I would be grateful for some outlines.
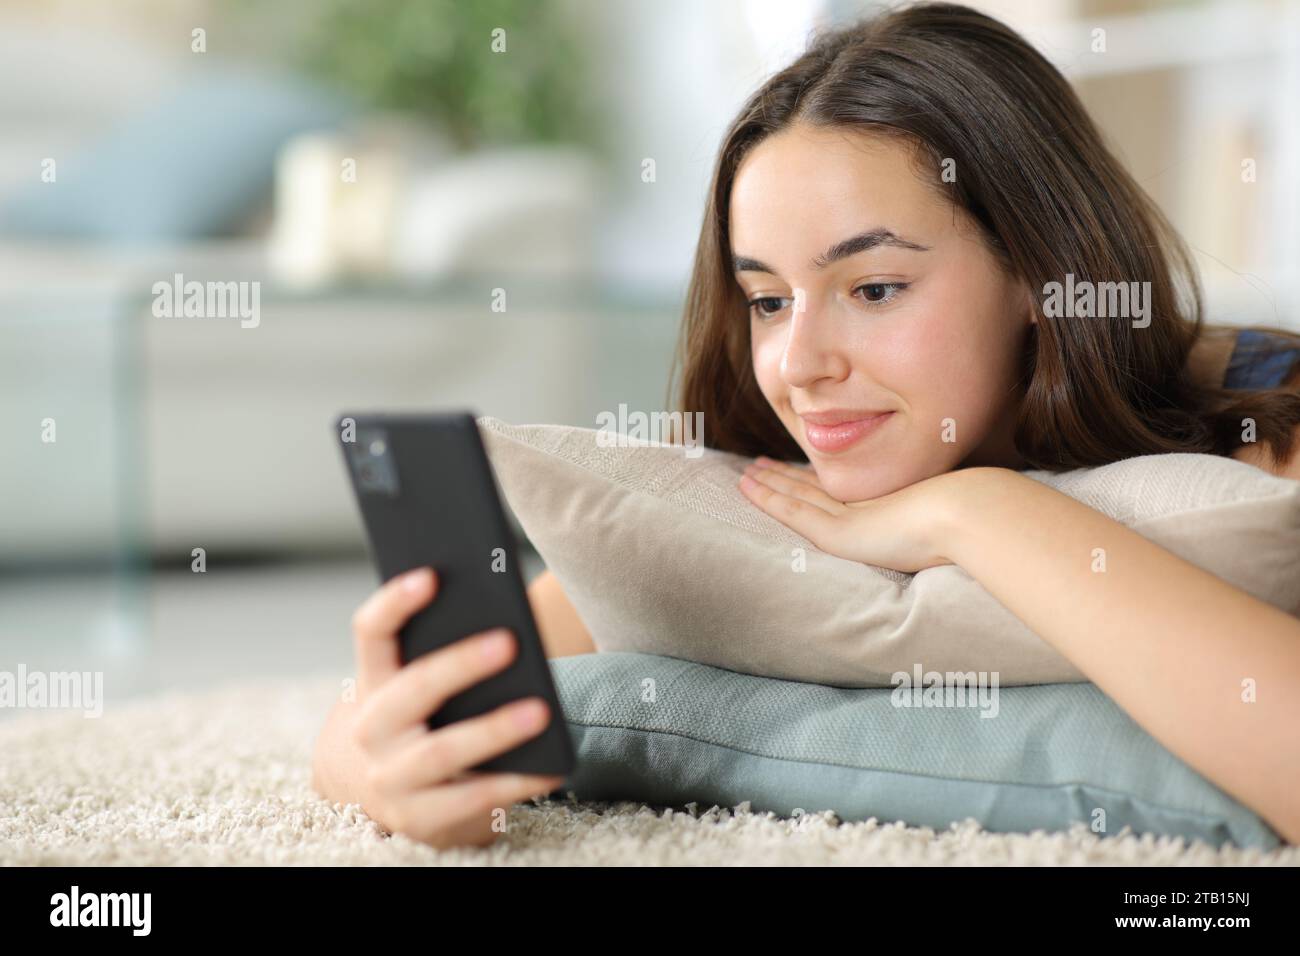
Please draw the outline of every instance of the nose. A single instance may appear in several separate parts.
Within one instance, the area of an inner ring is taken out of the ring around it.
[[[825,377],[837,381],[848,375],[849,366],[836,339],[836,331],[832,310],[821,309],[807,295],[796,297],[780,364],[780,371],[783,381],[792,388],[806,388]]]

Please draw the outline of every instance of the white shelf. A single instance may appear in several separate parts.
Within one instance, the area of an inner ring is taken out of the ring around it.
[[[1201,6],[1152,11],[1119,16],[1076,19],[1022,31],[1028,39],[1072,81],[1098,76],[1138,73],[1168,68],[1197,67],[1242,60],[1300,56],[1300,4],[1288,3],[1275,6],[1229,0],[1218,0]],[[1092,52],[1093,30],[1105,29],[1106,52]]]

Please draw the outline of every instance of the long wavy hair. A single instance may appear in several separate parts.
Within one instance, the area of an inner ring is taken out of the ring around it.
[[[1279,462],[1290,458],[1293,431],[1300,422],[1300,395],[1281,389],[1242,391],[1194,380],[1187,363],[1193,346],[1204,333],[1200,285],[1189,250],[1157,206],[1115,158],[1065,77],[1016,32],[993,18],[959,5],[927,2],[815,34],[806,52],[753,93],[725,135],[713,173],[671,377],[681,370],[678,410],[703,413],[702,444],[722,450],[802,462],[807,458],[762,395],[752,370],[747,303],[732,270],[728,213],[735,173],[749,149],[795,122],[895,136],[918,148],[918,159],[932,170],[933,185],[973,220],[1003,267],[1035,291],[1072,273],[1077,282],[1150,282],[1150,325],[1135,330],[1125,317],[1078,319],[1044,315],[1042,298],[1034,295],[1037,320],[1023,356],[1015,446],[1029,467],[1057,470],[1095,466],[1138,455],[1177,452],[1229,455],[1243,444],[1243,419],[1254,419],[1257,437]],[[943,182],[938,170],[943,159],[955,160],[955,182]]]

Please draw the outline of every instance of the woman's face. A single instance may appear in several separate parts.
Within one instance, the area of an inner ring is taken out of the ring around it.
[[[735,274],[749,302],[753,370],[764,396],[810,460],[825,491],[842,502],[874,498],[965,464],[1014,464],[1013,430],[1019,362],[1033,316],[1027,289],[1004,274],[972,222],[919,177],[910,149],[902,139],[797,125],[764,140],[744,158],[734,182],[729,213]]]

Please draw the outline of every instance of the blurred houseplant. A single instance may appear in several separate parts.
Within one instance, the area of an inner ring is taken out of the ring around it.
[[[375,109],[409,113],[432,121],[461,150],[513,144],[567,142],[604,153],[591,66],[581,31],[581,7],[565,0],[315,0],[251,9],[279,20],[285,48],[305,72]]]
[[[348,275],[403,275],[425,279],[508,264],[551,272],[573,270],[588,258],[595,165],[613,152],[597,98],[590,37],[582,18],[588,0],[300,0],[272,6],[240,0],[247,14],[248,53],[287,64],[363,108],[361,121],[344,130],[287,143],[278,167],[271,263],[281,279],[314,285]],[[339,163],[350,156],[367,172],[351,184],[339,182]]]

